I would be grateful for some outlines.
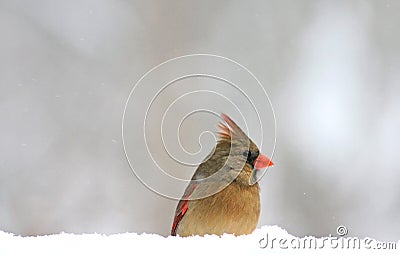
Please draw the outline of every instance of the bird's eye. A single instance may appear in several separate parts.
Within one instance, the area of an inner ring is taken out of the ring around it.
[[[249,158],[251,156],[251,152],[249,151],[245,151],[244,153],[243,151],[243,156],[246,156],[244,157]]]

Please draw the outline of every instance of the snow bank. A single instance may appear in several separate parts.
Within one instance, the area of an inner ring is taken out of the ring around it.
[[[78,254],[101,253],[181,253],[189,254],[196,253],[288,253],[305,253],[309,252],[316,253],[330,253],[338,251],[343,251],[349,253],[370,253],[378,248],[385,249],[384,253],[395,253],[399,253],[400,241],[396,243],[384,243],[371,239],[345,238],[335,237],[317,238],[311,237],[299,238],[292,236],[278,226],[264,226],[250,235],[236,237],[232,235],[225,235],[221,237],[213,235],[202,237],[196,236],[184,238],[168,236],[168,237],[152,234],[144,234],[128,233],[111,235],[91,234],[76,235],[63,233],[54,235],[31,237],[22,237],[0,231],[0,254],[19,253],[74,253]],[[380,249],[380,253],[384,252]]]

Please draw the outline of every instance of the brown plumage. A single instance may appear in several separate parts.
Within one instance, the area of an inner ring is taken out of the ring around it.
[[[219,135],[219,139],[213,152],[207,158],[204,162],[200,164],[195,173],[176,209],[175,216],[171,231],[171,235],[178,235],[183,236],[213,234],[220,235],[224,233],[229,233],[237,235],[248,234],[254,230],[257,224],[260,212],[259,184],[254,181],[254,170],[261,169],[273,165],[270,159],[260,153],[257,147],[248,137],[236,124],[235,122],[226,115],[222,113],[221,117],[228,126],[222,123],[217,124],[220,130]]]

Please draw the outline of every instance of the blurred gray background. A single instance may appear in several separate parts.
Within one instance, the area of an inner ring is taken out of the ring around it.
[[[394,1],[171,1],[58,1],[46,0],[32,1],[0,0],[0,230],[23,235],[49,234],[62,232],[93,233],[147,232],[168,235],[177,201],[161,197],[143,186],[131,171],[122,148],[121,119],[127,98],[134,84],[149,69],[170,58],[193,53],[210,53],[232,58],[250,69],[259,79],[268,93],[274,107],[277,121],[277,142],[274,157],[275,167],[261,180],[262,212],[259,225],[278,225],[295,236],[335,234],[337,226],[344,224],[352,236],[369,236],[384,240],[398,240],[400,236],[400,162],[399,158],[400,142],[400,1]],[[204,128],[214,128],[215,120],[197,123]],[[197,140],[199,136],[187,134],[184,138]],[[137,165],[146,168],[154,165]]]

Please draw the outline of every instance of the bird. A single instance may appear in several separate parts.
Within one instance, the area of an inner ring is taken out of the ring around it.
[[[170,235],[184,237],[196,235],[202,236],[207,235],[216,235],[220,236],[225,233],[237,236],[252,233],[257,225],[260,213],[260,206],[259,185],[255,178],[255,173],[260,170],[275,165],[267,156],[261,154],[257,146],[228,115],[222,113],[220,116],[223,121],[218,123],[219,132],[217,133],[219,138],[212,152],[198,166],[176,208]]]

